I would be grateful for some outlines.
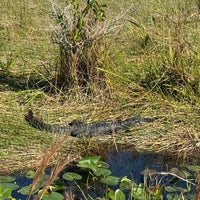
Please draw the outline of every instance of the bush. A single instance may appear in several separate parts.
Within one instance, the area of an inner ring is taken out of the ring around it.
[[[105,11],[106,5],[100,5],[97,0],[84,1],[74,0],[70,1],[66,6],[60,6],[52,0],[51,3],[52,3],[53,15],[56,20],[57,26],[54,28],[52,38],[54,43],[59,44],[60,53],[59,64],[56,70],[56,85],[60,89],[78,89],[78,91],[86,91],[93,86],[102,88],[106,87],[105,75],[101,69],[103,67],[102,58],[103,53],[105,50],[104,41],[106,33],[108,30],[108,26],[105,25]]]

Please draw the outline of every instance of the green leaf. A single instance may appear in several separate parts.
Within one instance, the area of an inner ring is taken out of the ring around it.
[[[80,31],[80,29],[76,29],[74,37],[74,41],[76,41],[78,39]]]
[[[185,167],[190,170],[196,172],[194,171],[199,171],[200,170],[200,166],[198,165],[192,165]]]
[[[116,199],[115,198],[115,194],[114,190],[110,190],[108,194],[108,197],[112,200]]]
[[[115,191],[111,190],[109,191],[108,195],[111,200],[125,200],[125,195],[122,190],[118,189],[114,192]]]
[[[115,191],[115,200],[125,200],[125,195],[122,190],[118,189]]]
[[[197,194],[188,194],[187,197],[187,199],[195,199],[196,195]]]
[[[0,176],[0,183],[5,182],[11,182],[15,181],[16,178],[11,176]]]
[[[19,190],[20,194],[27,195],[31,192],[30,191],[31,185],[27,185],[29,186],[25,186],[23,187]]]
[[[146,195],[145,188],[144,184],[140,183],[142,184],[140,184],[137,186],[135,186],[133,187],[131,192],[133,197],[135,198],[133,199],[141,200],[146,199],[147,193]]]
[[[108,176],[106,177],[101,179],[101,182],[108,185],[117,185],[119,182],[119,177],[112,176]]]
[[[126,176],[121,179],[120,188],[122,190],[131,190],[133,182],[131,181],[133,180],[128,179]]]
[[[99,169],[98,168],[97,164],[92,161],[88,161],[90,162],[84,162],[77,164],[78,167],[83,168],[91,169],[94,173],[95,172]]]
[[[165,191],[170,192],[180,192],[180,191],[184,193],[189,191],[185,188],[177,187],[167,186],[163,189],[165,189]]]
[[[158,186],[160,187],[156,188],[156,190],[155,191],[151,191],[153,192],[153,196],[157,199],[163,199],[163,187]]]
[[[65,197],[61,194],[57,192],[53,192],[49,195],[44,195],[42,198],[42,200],[63,200],[64,198]]]
[[[168,199],[166,200],[172,200],[179,199],[179,195],[177,194],[167,194],[166,198]]]
[[[64,190],[66,187],[62,181],[55,181],[53,184],[53,189],[52,187],[53,191]]]
[[[171,192],[176,192],[177,191],[174,187],[170,186],[166,186],[165,189],[165,191],[169,192],[173,193]]]
[[[109,168],[109,164],[105,162],[101,161],[98,161],[97,163],[98,167],[105,168]]]
[[[32,179],[35,177],[36,172],[31,170],[30,170],[26,173],[26,177]]]
[[[11,189],[6,187],[2,185],[0,185],[0,199],[4,199],[11,198],[12,189],[11,191]]]
[[[99,168],[95,173],[94,171],[94,175],[99,176],[107,176],[111,175],[111,171],[108,169],[103,168]]]
[[[79,180],[83,179],[82,178],[82,176],[76,173],[70,172],[66,172],[65,174],[64,172],[63,178],[68,181]]]
[[[99,161],[101,157],[99,156],[94,156],[85,158],[79,160],[77,166],[78,166],[82,168],[86,168],[90,169],[94,172],[96,172],[98,170],[99,166],[100,164],[100,166],[103,165],[108,166],[103,162]]]
[[[6,188],[10,188],[11,190],[15,190],[19,188],[19,184],[18,186],[16,183],[2,183],[1,185],[5,186]]]
[[[31,184],[26,186],[25,186],[20,189],[19,192],[24,195],[28,195],[30,193],[30,189],[32,185]],[[40,186],[39,183],[36,187],[36,188],[33,193],[33,194],[39,191]]]
[[[186,188],[179,187],[175,187],[179,193],[181,191],[183,193],[189,192],[188,191],[188,189]]]
[[[80,31],[81,30],[83,26],[83,20],[84,19],[80,18],[78,23],[78,27]]]
[[[87,162],[86,163],[93,161],[95,163],[97,163],[100,159],[102,157],[98,156],[90,156],[92,157],[87,157],[79,160],[78,162],[79,164]]]

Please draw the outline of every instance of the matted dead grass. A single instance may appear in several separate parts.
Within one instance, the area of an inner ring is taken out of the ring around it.
[[[62,147],[52,158],[48,165],[56,164],[59,160],[71,155],[71,161],[75,160],[79,157],[91,155],[100,155],[105,158],[110,147],[118,148],[123,147],[132,151],[152,153],[161,153],[175,157],[197,159],[199,158],[200,138],[200,111],[198,107],[191,104],[167,99],[167,100],[156,94],[151,94],[146,92],[135,83],[135,78],[127,81],[128,76],[123,75],[135,73],[139,74],[150,67],[149,62],[157,63],[157,59],[164,56],[168,61],[169,54],[157,54],[157,51],[153,52],[151,48],[143,55],[141,54],[140,39],[148,33],[157,40],[160,41],[159,35],[153,28],[146,25],[148,30],[143,33],[134,27],[132,31],[128,30],[128,34],[125,32],[120,34],[116,43],[116,39],[111,43],[115,44],[111,50],[119,52],[113,54],[113,60],[108,60],[109,67],[113,68],[112,71],[108,72],[109,80],[114,86],[117,92],[108,97],[100,92],[95,97],[80,95],[65,96],[61,95],[50,96],[39,90],[20,90],[20,87],[16,87],[18,81],[12,79],[15,87],[16,91],[8,91],[12,89],[8,82],[0,84],[0,174],[19,172],[32,168],[37,168],[39,163],[48,152],[55,143],[61,141],[63,135],[42,132],[32,128],[24,121],[24,115],[30,107],[35,114],[43,118],[46,122],[60,124],[67,123],[75,119],[91,122],[106,119],[125,118],[129,116],[136,116],[157,117],[158,119],[153,123],[133,127],[132,131],[121,135],[114,134],[110,136],[104,135],[99,137],[89,138],[67,138]],[[50,40],[51,31],[50,24],[54,24],[54,20],[51,17],[51,6],[49,1],[22,1],[22,5],[13,0],[11,1],[0,1],[0,5],[2,12],[0,18],[1,34],[1,61],[7,63],[10,57],[15,61],[11,70],[9,67],[4,72],[14,73],[14,75],[27,74],[31,79],[31,75],[46,79],[41,72],[54,70],[55,63],[58,53],[58,49]],[[151,10],[155,15],[155,7],[150,8],[148,3],[144,3],[141,7],[140,2],[135,1],[132,21],[136,17],[136,21],[143,23],[150,16]],[[198,29],[196,17],[195,16],[199,17],[194,5],[190,3],[195,10],[188,7],[189,13],[193,12],[189,19],[194,15],[194,21],[190,30],[187,22],[185,31],[189,31],[189,35],[195,37],[191,44],[198,53]],[[112,18],[126,7],[130,7],[130,2],[126,1],[118,1],[114,3],[111,1],[107,2],[112,5],[108,16]],[[194,55],[194,65],[189,64],[191,69],[196,66],[198,70],[198,54]],[[167,8],[156,7],[168,15],[168,1],[166,1]],[[167,30],[165,38],[168,44],[169,35]],[[28,80],[24,79],[22,85],[27,87],[26,83]],[[160,24],[163,27],[169,27],[164,22]],[[168,31],[174,33],[174,25]],[[133,68],[142,68],[134,73]],[[162,15],[159,14],[156,19],[161,19]],[[142,12],[148,8],[149,12]],[[170,10],[169,15],[170,17],[173,10]],[[136,51],[132,53],[134,47]],[[183,3],[185,9],[187,6]],[[152,60],[148,58],[153,56]],[[170,6],[174,7],[174,3]],[[144,68],[147,64],[148,68]]]
[[[61,101],[61,96],[48,96],[42,92],[34,91],[27,91],[20,94],[8,91],[1,93],[0,104],[0,139],[0,174],[12,173],[37,168],[40,162],[59,141],[61,145],[49,162],[49,165],[53,165],[67,156],[70,156],[70,160],[73,161],[81,157],[95,155],[100,155],[104,158],[106,158],[111,147],[118,148],[123,147],[133,152],[146,153],[158,153],[179,158],[195,160],[199,160],[200,142],[200,126],[198,122],[200,117],[198,108],[191,105],[172,101],[168,101],[160,97],[158,102],[157,100],[158,96],[152,96],[144,92],[137,96],[127,99],[116,96],[108,98],[98,97],[90,99],[84,96],[73,98],[68,97],[63,101]],[[24,116],[28,108],[32,108],[35,113],[49,123],[55,123],[60,124],[67,123],[75,119],[82,120],[86,122],[96,121],[106,119],[126,118],[132,116],[157,117],[156,122],[145,124],[134,126],[131,131],[121,134],[105,135],[89,138],[78,138],[68,137],[55,133],[48,133],[43,131],[39,131],[29,126],[24,120]]]

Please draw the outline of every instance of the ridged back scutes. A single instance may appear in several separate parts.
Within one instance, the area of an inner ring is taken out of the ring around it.
[[[128,118],[124,120],[104,120],[95,122],[87,123],[81,122],[83,121],[74,120],[68,124],[63,126],[55,124],[50,124],[46,123],[41,119],[33,115],[33,114],[32,110],[29,110],[27,115],[25,115],[25,120],[32,126],[38,129],[52,132],[63,133],[68,133],[72,136],[96,136],[104,134],[110,134],[114,132],[119,133],[123,132],[129,129],[133,126],[137,124],[139,124],[147,122],[152,122],[156,119],[150,118],[136,117]]]

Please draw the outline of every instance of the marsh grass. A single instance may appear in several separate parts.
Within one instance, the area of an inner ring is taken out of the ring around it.
[[[84,3],[83,2],[75,1],[67,2],[66,5],[60,5],[54,1],[51,1],[52,7],[53,15],[57,24],[53,30],[52,38],[54,43],[58,44],[60,50],[60,54],[59,58],[60,60],[57,72],[56,79],[57,85],[61,90],[80,88],[80,92],[89,88],[88,85],[97,82],[96,86],[104,84],[105,80],[104,76],[105,76],[102,72],[98,72],[97,68],[99,67],[101,58],[100,57],[105,49],[103,44],[104,36],[108,30],[104,24],[105,16],[105,9],[106,5],[100,4],[96,1],[88,1]]]
[[[198,1],[179,1],[175,2],[167,1],[156,1],[152,0],[147,2],[139,1],[124,2],[120,1],[107,2],[109,16],[116,16],[121,6],[126,9],[131,4],[131,9],[120,19],[124,26],[113,38],[108,38],[107,42],[108,52],[105,57],[104,70],[110,90],[105,92],[96,89],[95,95],[81,94],[72,89],[67,95],[61,92],[53,95],[45,92],[42,87],[29,88],[28,82],[32,77],[39,82],[52,80],[59,53],[59,48],[52,43],[50,37],[52,32],[49,24],[54,25],[54,20],[51,15],[51,6],[49,1],[28,1],[22,0],[17,2],[13,0],[8,1],[2,0],[0,4],[2,12],[0,16],[0,57],[1,63],[7,63],[9,57],[14,59],[13,66],[6,71],[8,77],[1,81],[0,104],[0,173],[7,173],[27,170],[27,168],[34,168],[36,163],[40,160],[49,145],[57,141],[62,135],[43,132],[31,128],[24,120],[24,115],[29,107],[39,116],[49,123],[61,124],[70,122],[75,119],[89,122],[107,119],[125,118],[129,116],[145,116],[159,118],[153,123],[135,127],[129,132],[125,134],[82,139],[68,138],[59,155],[49,165],[55,164],[62,156],[72,151],[76,154],[82,156],[87,156],[92,153],[99,154],[106,154],[110,146],[126,146],[139,152],[151,152],[168,153],[175,156],[189,158],[199,158],[199,133],[200,127],[199,122],[199,67],[200,61],[199,50],[200,46],[199,39],[199,12]],[[24,87],[20,90],[14,89],[6,82],[10,74],[15,85],[21,80],[16,78],[22,74]]]
[[[106,119],[126,118],[128,116],[145,116],[150,117],[155,116],[159,118],[153,123],[140,125],[135,127],[129,132],[120,135],[116,134],[109,136],[102,136],[91,138],[67,138],[64,146],[60,149],[60,153],[52,159],[49,165],[54,165],[65,155],[72,153],[77,156],[81,156],[100,155],[105,159],[109,150],[113,146],[118,149],[121,146],[140,152],[152,152],[167,153],[176,157],[190,159],[198,159],[199,155],[199,136],[198,131],[200,127],[195,121],[199,119],[198,110],[186,104],[175,102],[171,105],[163,100],[155,103],[155,97],[149,98],[134,98],[134,104],[133,99],[128,102],[123,100],[119,101],[119,97],[116,99],[100,101],[95,100],[91,101],[86,98],[76,99],[76,101],[67,101],[60,103],[59,98],[51,97],[45,95],[41,95],[33,98],[27,94],[22,96],[11,93],[7,94],[4,92],[4,99],[1,98],[3,104],[0,110],[4,110],[0,123],[1,129],[1,148],[0,152],[1,162],[1,173],[7,173],[27,170],[27,168],[36,168],[36,164],[42,157],[49,145],[55,143],[66,135],[55,134],[39,131],[32,128],[25,122],[23,115],[27,112],[28,108],[33,108],[37,115],[50,123],[64,124],[76,119],[88,122],[96,121]],[[14,108],[10,105],[15,104],[16,100],[21,100],[28,99],[25,105]]]
[[[68,137],[66,134],[65,137],[58,139],[54,144],[49,147],[42,157],[41,161],[38,164],[36,173],[32,184],[30,189],[30,193],[28,197],[27,196],[27,200],[29,200],[35,189],[38,182],[40,181],[44,174],[46,169],[48,168],[51,163],[51,161],[55,156],[56,158],[57,154],[62,147],[65,143],[68,138]],[[58,176],[61,172],[61,171],[65,169],[65,167],[73,161],[77,159],[77,155],[74,155],[69,152],[67,155],[52,168],[51,171],[50,175],[44,186],[37,196],[34,197],[35,200],[39,200],[43,198],[42,197],[46,192],[49,188],[53,182]]]
[[[199,47],[199,42],[198,35],[199,27],[197,24],[199,17],[198,11],[195,2],[188,4],[187,2],[179,1],[172,5],[167,1],[158,2],[150,1],[136,6],[135,12],[127,17],[127,19],[130,23],[128,27],[126,28],[130,30],[125,32],[117,38],[123,43],[123,47],[114,44],[114,49],[118,47],[118,54],[120,59],[115,59],[116,49],[114,52],[113,62],[116,68],[117,63],[117,74],[123,74],[122,78],[130,83],[134,81],[148,89],[156,91],[165,95],[172,96],[178,99],[186,99],[193,101],[199,94],[199,74],[198,70],[199,66],[199,54],[197,50]],[[121,49],[126,48],[124,51]],[[124,67],[120,67],[122,64]]]
[[[196,200],[198,200],[200,197],[200,173],[199,170],[196,174],[197,181],[196,179],[197,183],[196,194]]]

